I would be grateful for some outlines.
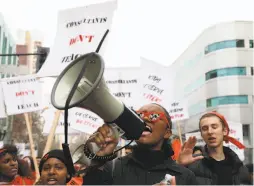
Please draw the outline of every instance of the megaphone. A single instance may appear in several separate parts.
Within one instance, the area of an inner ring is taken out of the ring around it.
[[[52,105],[56,108],[60,110],[64,110],[66,101],[71,90],[82,69],[85,64],[85,70],[76,90],[75,91],[69,105],[69,108],[75,107],[79,107],[90,110],[95,113],[99,116],[108,124],[116,124],[120,129],[124,131],[123,139],[132,140],[138,140],[142,134],[145,129],[145,123],[134,111],[130,109],[126,106],[120,101],[111,94],[107,86],[103,77],[105,66],[104,62],[102,58],[97,52],[92,52],[79,57],[76,59],[66,67],[58,77],[54,85],[52,90],[51,99]]]

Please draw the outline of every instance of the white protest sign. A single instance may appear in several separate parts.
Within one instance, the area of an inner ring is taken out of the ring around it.
[[[5,110],[4,100],[2,87],[0,82],[0,118],[6,118],[7,116]]]
[[[80,131],[89,135],[93,134],[104,122],[99,116],[92,112],[88,110],[81,108],[75,107],[69,110],[69,116],[70,128]],[[59,122],[63,121],[61,122],[65,121],[63,119]]]
[[[169,71],[171,69],[161,65],[149,60],[142,58],[141,59],[140,81],[141,85],[140,96],[140,101],[141,105],[147,104],[152,102],[157,103],[163,106],[168,110],[169,110],[169,105],[170,101],[173,101],[174,97],[173,93],[175,73]]]
[[[95,52],[97,48],[107,29],[111,29],[112,20],[114,12],[117,6],[117,1],[111,1],[102,3],[90,5],[88,6],[64,10],[59,12],[58,15],[57,31],[56,35],[55,42],[45,62],[39,72],[37,73],[38,77],[53,76],[58,76],[63,70],[67,65],[75,59],[84,54],[91,52]],[[101,48],[99,53],[103,56],[108,35]]]
[[[194,132],[190,133],[186,133],[185,136],[187,141],[189,138],[190,137],[195,136],[197,140],[195,147],[196,146],[204,146],[205,144],[205,142],[202,137],[200,132]]]
[[[1,82],[3,90],[6,109],[6,111],[8,115],[12,115],[30,112],[37,111],[42,109],[42,103],[41,86],[37,79],[33,76],[27,75],[29,76],[22,76],[14,77],[6,79]]]
[[[174,102],[172,103],[171,103],[169,108],[170,108],[168,112],[169,112],[172,122],[187,119],[189,118],[188,109],[187,105],[185,103],[181,102]]]
[[[104,77],[108,88],[109,88],[110,93],[125,104],[125,105],[129,107],[133,107],[135,109],[140,106],[137,100],[139,93],[139,89],[140,85],[138,81],[139,77],[139,73],[140,69],[138,68],[111,68],[109,69],[105,69]]]
[[[228,121],[229,129],[230,127],[229,136],[230,136],[236,139],[243,144],[243,136],[242,125],[241,123],[231,122],[233,121]],[[225,143],[224,141],[224,146],[226,146],[232,149],[238,156],[241,161],[244,161],[244,149],[240,149],[233,144],[229,142],[230,143]]]
[[[56,78],[52,78],[46,77],[44,78],[40,78],[39,81],[41,85],[42,89],[42,100],[43,108],[53,107],[51,103],[51,95],[53,86],[56,80]]]
[[[102,119],[97,115],[92,112],[82,108],[75,107],[68,110],[68,134],[77,134],[81,132],[84,133],[91,135],[92,134],[104,123]],[[49,134],[54,118],[55,110],[51,108],[45,111],[42,115],[44,117],[45,123],[43,131],[44,134]],[[64,111],[62,111],[60,116],[57,128],[55,134],[64,134]]]
[[[52,107],[53,108],[45,109],[44,111],[41,115],[44,121],[44,126],[42,134],[47,135],[50,133],[51,127],[52,127],[55,116],[56,109]],[[56,128],[55,134],[64,134],[64,126],[63,113],[61,113],[58,124]],[[71,135],[75,134],[79,134],[80,132],[69,127],[68,130],[68,134]]]

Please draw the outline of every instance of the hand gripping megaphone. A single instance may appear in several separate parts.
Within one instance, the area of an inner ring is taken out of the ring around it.
[[[66,101],[68,96],[80,73],[82,68],[85,67],[85,71],[82,75],[82,77],[70,101],[69,108],[76,107],[80,107],[89,110],[95,113],[99,116],[108,124],[116,124],[120,129],[124,131],[123,138],[130,140],[135,140],[139,139],[145,129],[145,123],[134,111],[130,109],[126,106],[120,101],[111,94],[107,86],[103,77],[105,66],[104,62],[102,58],[99,54],[95,52],[91,52],[80,57],[76,59],[64,69],[62,73],[58,77],[53,87],[51,97],[51,101],[54,107],[60,110],[64,110]]]

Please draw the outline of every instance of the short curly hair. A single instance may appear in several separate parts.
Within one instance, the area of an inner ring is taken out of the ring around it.
[[[9,144],[5,144],[1,149],[0,147],[0,157],[1,157],[8,153],[9,154],[13,154],[11,155],[17,156],[18,152],[18,150],[16,146],[14,145]]]

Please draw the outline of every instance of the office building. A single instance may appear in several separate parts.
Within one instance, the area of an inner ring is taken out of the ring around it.
[[[0,14],[0,53],[3,54],[11,54],[16,53],[16,44],[8,28],[6,22],[5,24],[4,18],[2,14]],[[15,76],[17,75],[19,71],[18,68],[18,60],[17,56],[0,56],[0,78],[3,78]]]
[[[172,65],[172,68],[176,69],[177,74],[175,91],[176,99],[180,101],[186,101],[188,105],[188,109],[190,117],[188,120],[183,121],[181,125],[183,129],[184,133],[192,132],[198,130],[198,124],[200,116],[205,112],[215,110],[223,114],[228,121],[236,122],[242,124],[244,144],[247,148],[245,151],[245,158],[247,162],[253,161],[253,89],[253,72],[254,60],[253,56],[254,52],[253,45],[253,22],[243,21],[235,21],[233,22],[221,23],[206,29],[183,53]]]

